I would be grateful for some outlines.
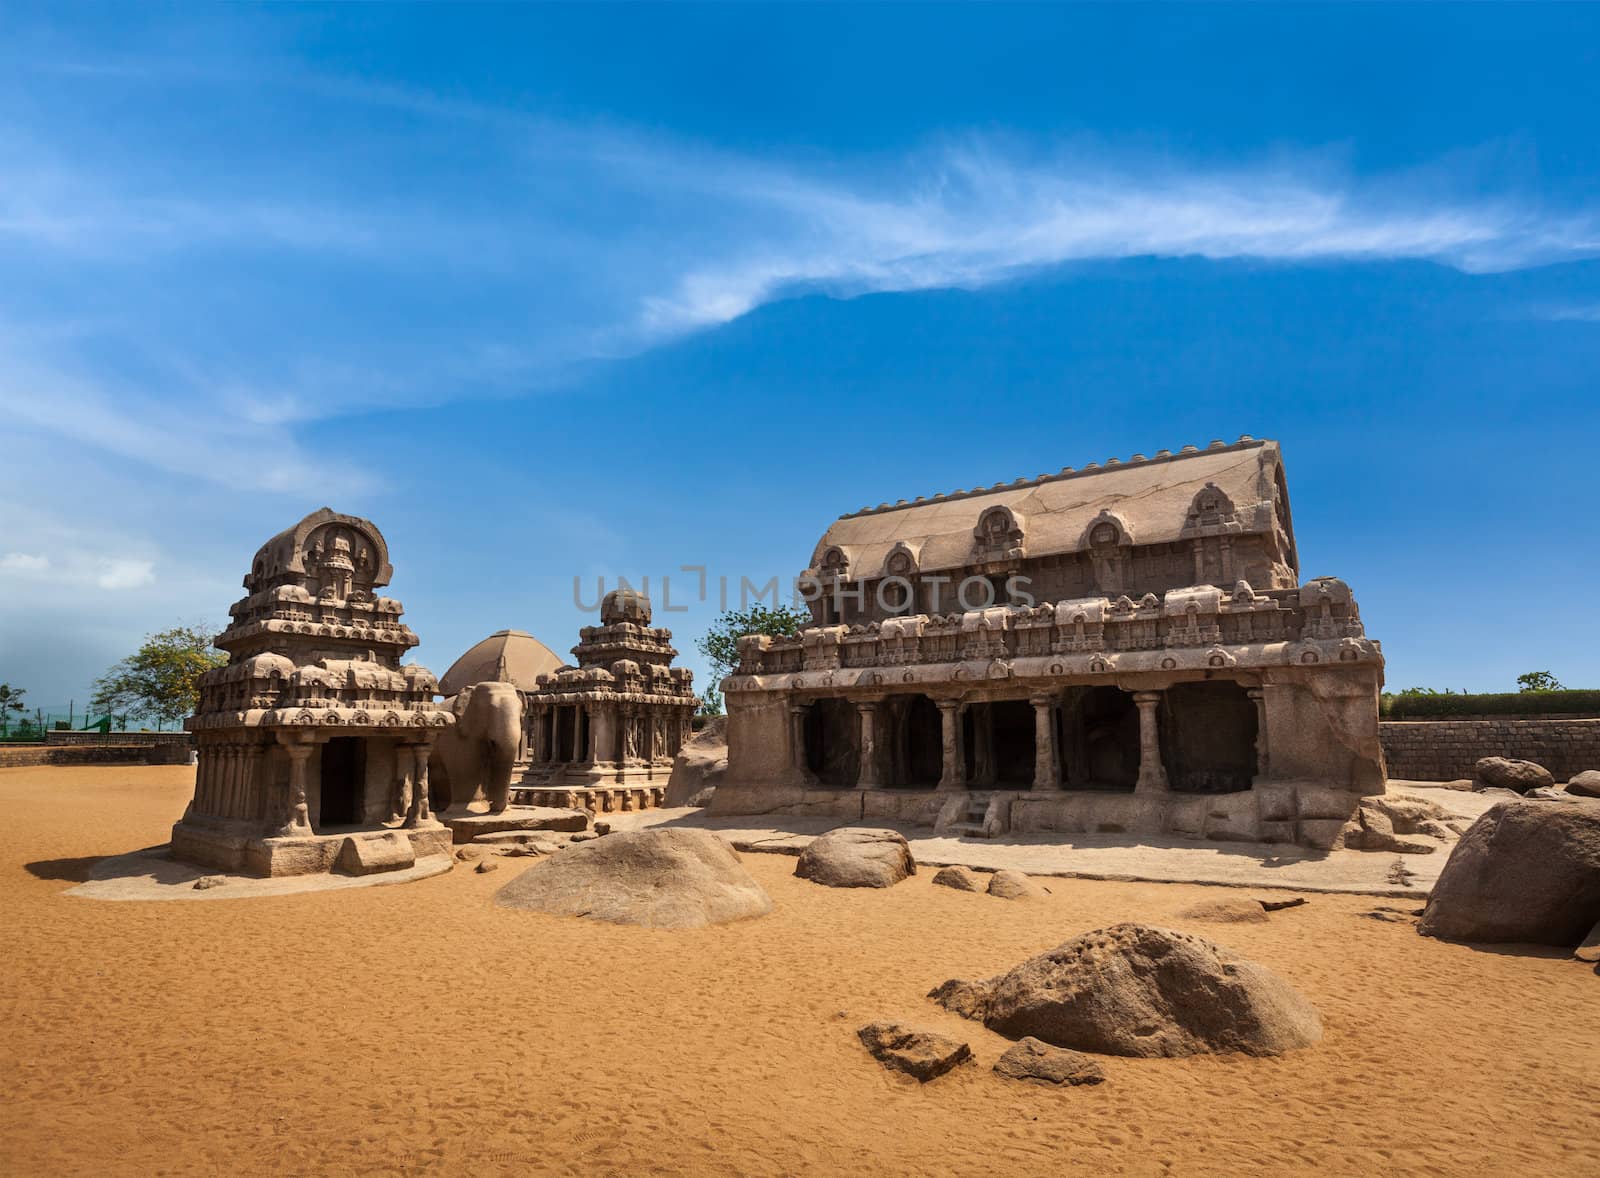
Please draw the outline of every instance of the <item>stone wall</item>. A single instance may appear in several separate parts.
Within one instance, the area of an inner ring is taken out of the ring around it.
[[[1504,756],[1534,761],[1548,768],[1558,782],[1586,769],[1600,769],[1600,719],[1530,719],[1488,718],[1476,720],[1383,721],[1380,725],[1380,739],[1384,749],[1389,778],[1402,780],[1445,781],[1471,777],[1476,760],[1486,756]]]
[[[186,742],[174,741],[155,744],[115,745],[0,745],[0,768],[100,764],[187,764],[191,750]]]

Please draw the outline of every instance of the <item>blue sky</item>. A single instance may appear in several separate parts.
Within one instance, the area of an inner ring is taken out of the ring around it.
[[[0,675],[44,706],[82,701],[91,680],[146,632],[180,620],[222,621],[255,548],[323,504],[373,518],[390,537],[393,589],[441,673],[461,649],[505,626],[528,629],[564,654],[591,618],[574,604],[573,578],[650,577],[659,612],[703,680],[693,643],[717,608],[660,612],[660,576],[686,599],[703,564],[713,579],[794,575],[838,514],[866,505],[1247,433],[1284,443],[1304,576],[1342,575],[1354,586],[1394,685],[1511,689],[1516,673],[1549,668],[1570,685],[1600,686],[1594,448],[1600,426],[1600,8],[1560,7],[462,7],[0,6]]]

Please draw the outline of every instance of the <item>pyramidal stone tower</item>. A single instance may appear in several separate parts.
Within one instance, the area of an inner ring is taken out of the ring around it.
[[[199,711],[186,722],[199,747],[196,793],[171,837],[174,857],[206,866],[264,876],[339,870],[355,873],[408,868],[427,855],[449,855],[450,834],[428,809],[427,768],[432,743],[454,717],[433,701],[439,685],[425,668],[399,660],[419,639],[401,620],[401,602],[375,592],[392,578],[387,543],[371,521],[322,508],[269,540],[256,554],[242,584],[248,593],[230,608],[231,623],[215,642],[230,660],[201,678]]]

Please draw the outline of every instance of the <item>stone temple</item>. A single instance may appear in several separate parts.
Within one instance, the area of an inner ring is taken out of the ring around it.
[[[601,626],[580,629],[580,642],[572,650],[579,664],[540,677],[537,689],[526,695],[527,771],[512,793],[518,803],[602,811],[639,809],[662,804],[674,757],[687,739],[696,705],[690,670],[670,665],[676,656],[670,630],[651,626],[652,608],[645,594],[625,587],[606,594],[601,603]]]
[[[433,702],[438,684],[426,669],[399,660],[419,639],[401,620],[401,603],[374,593],[393,576],[386,541],[372,522],[323,508],[269,540],[257,553],[243,582],[248,594],[230,608],[231,623],[215,642],[230,662],[201,676],[199,712],[186,722],[199,747],[196,794],[171,835],[174,857],[207,866],[265,876],[341,870],[357,873],[408,867],[423,856],[448,854],[451,835],[429,812],[427,770],[431,745],[453,717]]]
[[[1143,455],[1005,484],[861,510],[838,520],[819,541],[805,579],[816,588],[812,625],[793,638],[750,636],[740,641],[741,663],[723,685],[728,711],[729,763],[712,812],[778,812],[903,821],[988,837],[1009,832],[1137,832],[1334,847],[1362,797],[1386,788],[1377,712],[1384,665],[1379,644],[1366,636],[1350,587],[1331,577],[1302,582],[1279,444],[1246,436],[1235,443]]]

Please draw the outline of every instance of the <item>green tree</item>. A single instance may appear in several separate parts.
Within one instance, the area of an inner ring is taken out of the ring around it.
[[[0,734],[8,731],[12,713],[24,713],[26,709],[23,699],[26,689],[14,688],[7,684],[0,683]]]
[[[1565,690],[1563,686],[1549,671],[1535,671],[1519,675],[1516,681],[1521,693]]]
[[[203,624],[177,627],[148,636],[138,651],[117,663],[94,685],[93,708],[106,713],[129,713],[163,722],[178,722],[196,711],[199,700],[198,678],[205,672],[226,662],[226,655],[213,649],[216,631]]]
[[[704,717],[715,717],[723,714],[723,696],[715,684],[707,686],[697,699],[697,713]]]
[[[697,649],[712,663],[713,687],[731,673],[739,663],[738,638],[752,634],[762,634],[777,637],[793,636],[813,621],[808,611],[780,604],[775,608],[769,608],[759,602],[746,610],[730,610],[723,613],[703,637],[697,641]]]

